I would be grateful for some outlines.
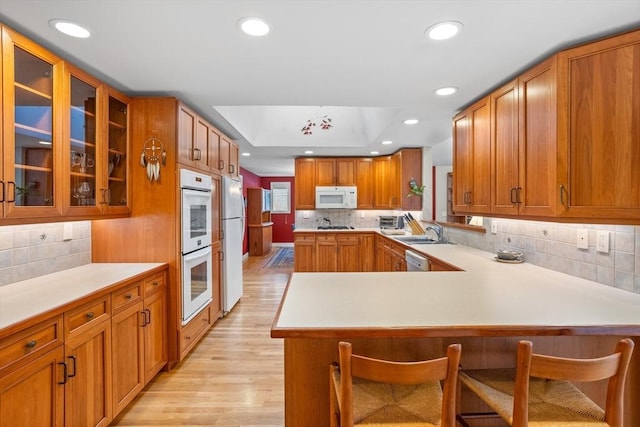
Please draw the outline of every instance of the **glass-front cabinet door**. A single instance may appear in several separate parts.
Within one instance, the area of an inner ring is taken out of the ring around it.
[[[128,142],[128,110],[129,98],[108,88],[108,122],[107,137],[108,141],[107,154],[107,174],[108,186],[103,198],[107,213],[128,213],[130,208],[129,200],[130,200],[128,180],[128,151],[129,147]]]
[[[60,128],[55,106],[60,96],[60,89],[57,83],[62,69],[62,63],[60,59],[21,36],[2,27],[3,73],[3,141],[2,196],[2,217],[7,218],[40,217],[53,217],[61,214],[61,188],[59,178],[62,172],[60,166],[61,151]]]
[[[72,67],[67,65],[65,75],[69,100],[66,113],[65,141],[69,141],[65,148],[65,160],[67,175],[65,182],[65,194],[66,204],[65,214],[100,214],[99,196],[101,188],[105,187],[100,175],[104,167],[100,150],[100,143],[98,129],[99,118],[102,113],[99,100],[102,95],[102,88],[100,82]]]

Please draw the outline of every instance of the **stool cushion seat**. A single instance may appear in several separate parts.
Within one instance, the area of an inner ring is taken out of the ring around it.
[[[607,427],[608,425],[604,420],[604,411],[568,381],[560,381],[531,377],[529,385],[529,427]],[[477,395],[494,411],[511,424],[513,420],[513,401],[515,374],[515,369],[485,369],[481,370],[465,370],[459,372],[459,378],[462,383]]]

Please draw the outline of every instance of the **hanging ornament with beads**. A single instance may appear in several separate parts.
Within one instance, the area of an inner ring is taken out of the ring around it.
[[[153,136],[148,139],[144,143],[140,159],[140,163],[142,167],[146,168],[147,176],[150,182],[159,181],[160,177],[160,167],[166,165],[166,153],[162,141],[155,137],[155,131],[153,131]]]

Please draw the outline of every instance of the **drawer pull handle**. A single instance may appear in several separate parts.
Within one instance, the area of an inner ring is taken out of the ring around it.
[[[151,283],[153,284],[152,285],[155,287],[156,287],[160,284],[156,281],[155,281]]]
[[[33,340],[26,343],[25,347],[29,349],[33,349],[37,345],[37,341],[35,340]]]
[[[186,340],[190,340],[192,338],[190,336],[186,336],[185,338]]]
[[[132,299],[132,294],[129,293],[125,295],[125,299],[129,300]]]
[[[88,319],[92,319],[94,317],[94,313],[93,312],[90,312],[86,313],[86,318]]]

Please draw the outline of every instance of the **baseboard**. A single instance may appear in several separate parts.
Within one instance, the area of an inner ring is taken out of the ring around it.
[[[247,261],[249,257],[249,253],[247,252],[248,253],[244,253],[242,257],[242,261],[243,263]]]
[[[294,245],[294,243],[292,242],[281,242],[275,243],[276,242],[272,243],[272,246],[277,247],[293,247]]]

